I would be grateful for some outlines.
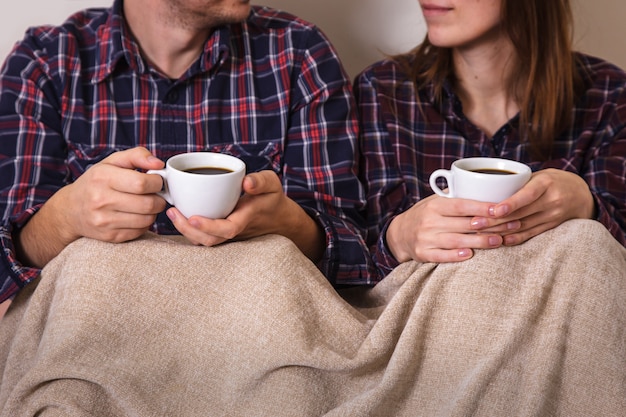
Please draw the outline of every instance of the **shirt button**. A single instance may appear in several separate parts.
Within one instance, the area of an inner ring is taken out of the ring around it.
[[[175,104],[178,100],[179,99],[179,95],[177,91],[173,90],[169,92],[168,92],[164,99],[164,102],[167,104]]]

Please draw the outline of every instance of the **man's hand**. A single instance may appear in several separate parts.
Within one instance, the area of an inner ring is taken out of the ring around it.
[[[46,264],[70,243],[83,236],[110,242],[121,242],[134,239],[146,232],[155,219],[157,214],[165,208],[166,202],[156,194],[162,188],[162,181],[160,177],[143,173],[136,170],[160,169],[164,166],[163,162],[156,158],[146,148],[136,148],[115,153],[90,168],[73,183],[62,188],[49,199],[16,237],[18,255],[25,264],[41,268]]]
[[[175,208],[169,209],[167,213],[178,231],[191,242],[198,245],[213,246],[232,239],[241,240],[268,234],[279,234],[290,238],[300,249],[303,253],[313,260],[320,259],[325,247],[325,238],[322,230],[312,218],[296,203],[285,195],[279,177],[272,171],[264,171],[250,174],[245,177],[243,183],[243,194],[233,212],[225,219],[209,219],[198,216],[193,216],[187,219]]]

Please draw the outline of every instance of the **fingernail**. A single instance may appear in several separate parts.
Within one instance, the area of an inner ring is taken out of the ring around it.
[[[176,219],[176,215],[174,211],[172,210],[167,210],[166,214],[171,221],[175,221]]]
[[[487,226],[487,222],[486,219],[482,218],[476,218],[471,221],[471,228],[474,229],[480,229]]]
[[[495,216],[495,206],[491,206],[490,208],[489,206],[488,212],[490,216]]]
[[[521,226],[521,222],[517,221],[513,221],[508,223],[507,224],[507,229],[510,230],[515,230],[520,228]]]
[[[256,186],[256,182],[253,175],[246,175],[244,178],[244,186],[249,189],[252,188],[254,188]]]
[[[508,205],[502,205],[501,207],[500,205],[497,211],[497,212],[499,216],[505,216],[510,213],[510,209]]]
[[[472,253],[473,252],[469,249],[462,249],[458,251],[458,256],[461,258],[466,258],[471,257]]]
[[[491,236],[488,238],[488,242],[490,246],[498,246],[501,244],[502,240],[502,238],[498,236]]]

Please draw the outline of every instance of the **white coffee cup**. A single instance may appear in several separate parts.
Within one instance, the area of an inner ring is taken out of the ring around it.
[[[224,218],[230,214],[236,205],[242,191],[242,183],[246,170],[245,163],[236,157],[224,154],[209,152],[193,152],[176,155],[167,160],[165,169],[148,171],[147,174],[158,174],[163,178],[164,188],[159,194],[169,203],[174,206],[187,218],[196,215],[213,219]],[[214,173],[205,173],[210,170]]]
[[[525,164],[511,160],[498,158],[474,157],[461,159],[453,163],[450,170],[440,169],[433,172],[429,179],[430,186],[436,194],[444,197],[466,199],[487,202],[498,203],[513,195],[527,183],[531,176],[531,168]],[[445,178],[447,185],[447,192],[437,185],[437,178]]]

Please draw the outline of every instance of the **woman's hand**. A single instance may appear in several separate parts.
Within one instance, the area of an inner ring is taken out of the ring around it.
[[[558,169],[547,169],[535,173],[524,187],[513,196],[497,205],[492,205],[489,210],[489,216],[478,216],[472,220],[472,226],[477,231],[488,232],[504,223],[519,222],[519,226],[516,230],[503,233],[504,244],[508,246],[520,244],[571,219],[589,219],[595,216],[595,203],[588,185],[579,175]]]
[[[279,177],[272,171],[268,170],[250,174],[245,177],[243,183],[243,194],[233,212],[226,219],[210,219],[198,216],[193,216],[187,219],[175,208],[170,208],[167,213],[178,231],[191,242],[198,245],[213,246],[229,240],[243,240],[267,234],[279,234],[290,238],[300,249],[307,256],[314,261],[320,258],[325,248],[325,237],[323,232],[314,220],[296,203],[285,195]]]
[[[492,204],[468,200],[447,198],[434,195],[420,201],[408,210],[393,219],[387,231],[386,238],[388,248],[399,262],[414,260],[421,262],[435,262],[439,263],[463,261],[473,256],[473,249],[483,248],[483,249],[500,247],[503,241],[501,233],[506,231],[508,227],[517,227],[517,223],[509,224],[505,223],[495,227],[485,233],[478,233],[472,227],[472,218],[476,216],[487,216]]]

